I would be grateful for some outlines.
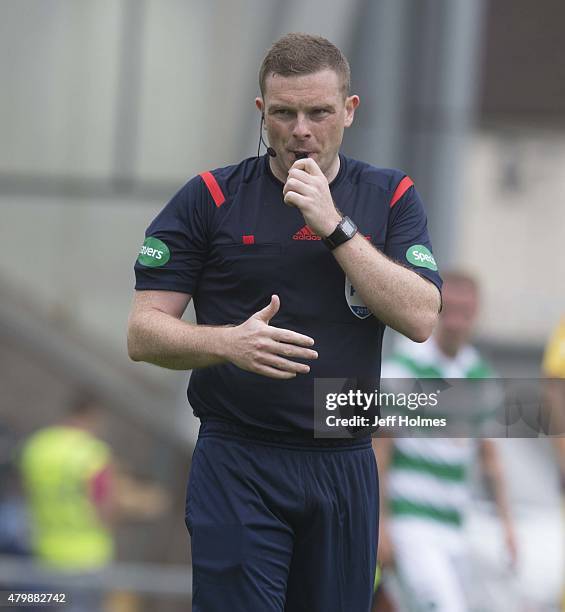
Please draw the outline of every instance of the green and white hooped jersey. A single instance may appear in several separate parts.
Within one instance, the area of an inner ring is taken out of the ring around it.
[[[389,508],[392,519],[405,517],[438,523],[456,528],[462,525],[465,509],[469,501],[469,474],[470,468],[477,455],[477,440],[465,438],[413,438],[395,438],[389,471],[388,484]],[[422,344],[405,342],[382,367],[382,378],[493,378],[493,372],[483,360],[475,349],[469,346],[463,348],[455,358],[451,359],[442,354],[433,338]]]

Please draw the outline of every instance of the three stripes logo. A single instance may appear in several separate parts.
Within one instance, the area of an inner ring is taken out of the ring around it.
[[[320,236],[316,235],[306,224],[304,227],[299,230],[293,235],[292,240],[300,240],[317,241],[321,240]]]

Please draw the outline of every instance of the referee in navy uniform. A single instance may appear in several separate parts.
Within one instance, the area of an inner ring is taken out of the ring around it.
[[[350,68],[341,51],[325,38],[304,34],[287,34],[270,47],[258,74],[261,94],[255,101],[269,145],[266,154],[197,175],[187,182],[150,224],[135,266],[136,290],[128,327],[129,357],[171,369],[192,370],[187,397],[201,424],[190,472],[185,519],[192,540],[193,612],[368,612],[375,573],[378,526],[378,477],[369,434],[322,440],[314,435],[314,379],[379,380],[383,331],[387,325],[418,342],[429,337],[440,309],[440,279],[430,243],[423,206],[410,178],[398,170],[380,169],[340,154],[344,128],[351,126],[360,97],[350,94]],[[180,320],[191,298],[194,302],[197,324]]]

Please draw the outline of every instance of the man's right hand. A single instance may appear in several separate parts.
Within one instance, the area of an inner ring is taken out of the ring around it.
[[[230,341],[226,349],[226,356],[229,361],[244,370],[276,379],[292,379],[298,374],[306,374],[311,370],[308,365],[292,361],[293,358],[308,359],[317,359],[318,353],[310,348],[314,345],[314,338],[289,330],[270,326],[269,322],[273,318],[280,308],[280,300],[277,295],[273,295],[268,306],[254,314],[245,322],[230,329],[229,335]]]

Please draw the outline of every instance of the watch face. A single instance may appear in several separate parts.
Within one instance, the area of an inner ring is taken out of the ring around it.
[[[351,221],[350,219],[346,217],[343,221],[341,225],[341,228],[344,233],[349,236],[355,231],[355,226]]]

